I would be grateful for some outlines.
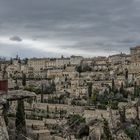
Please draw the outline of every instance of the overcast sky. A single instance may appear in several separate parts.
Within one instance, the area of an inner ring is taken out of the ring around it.
[[[62,55],[67,56],[74,54],[75,55],[82,55],[88,57],[96,56],[101,55],[108,55],[116,53],[124,52],[129,53],[129,48],[140,44],[140,0],[0,0],[0,56],[4,56],[13,57],[18,53],[21,57],[57,57]]]

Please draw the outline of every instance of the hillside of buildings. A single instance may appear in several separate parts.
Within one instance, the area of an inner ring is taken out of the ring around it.
[[[85,58],[81,56],[76,56],[56,58],[28,58],[22,59],[18,56],[9,60],[1,59],[0,62],[0,140],[76,140],[140,140],[140,61],[140,46],[130,48],[130,54],[121,53],[105,57],[101,56],[90,58]]]

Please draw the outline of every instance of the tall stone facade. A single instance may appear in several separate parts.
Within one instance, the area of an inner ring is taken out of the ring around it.
[[[136,74],[140,73],[140,46],[135,46],[137,47],[130,48],[131,60],[131,64],[129,68],[130,73]]]

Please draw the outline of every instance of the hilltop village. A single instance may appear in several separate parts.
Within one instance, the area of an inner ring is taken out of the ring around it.
[[[30,58],[20,59],[18,56],[9,60],[0,60],[0,117],[0,140],[69,140],[83,139],[88,140],[140,140],[140,120],[139,116],[140,96],[140,46],[130,48],[130,54],[121,53],[105,57],[100,56],[91,58],[85,58],[81,56],[76,56],[56,58]]]

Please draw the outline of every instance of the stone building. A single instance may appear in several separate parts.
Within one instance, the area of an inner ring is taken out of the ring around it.
[[[106,57],[94,57],[93,60],[93,70],[98,71],[102,70],[106,70],[108,65],[108,62]]]
[[[118,54],[112,55],[108,57],[109,62],[114,65],[122,64],[123,65],[129,63],[130,59],[130,55],[128,55],[124,53],[122,53]]]
[[[140,46],[135,46],[137,47],[130,48],[131,60],[131,65],[129,66],[129,70],[132,74],[136,74],[140,72]]]
[[[45,64],[45,67],[48,68],[52,68],[56,67],[56,59],[54,58],[50,58],[52,59],[48,59]]]
[[[71,56],[70,59],[70,64],[73,65],[79,65],[83,59],[83,57],[81,56]]]
[[[62,67],[66,66],[70,64],[70,58],[59,58],[57,59],[56,60],[56,67]]]
[[[81,63],[84,65],[92,66],[93,64],[93,58],[84,58]]]
[[[131,63],[138,63],[136,64],[140,63],[140,46],[135,46],[137,47],[130,48],[131,58]]]
[[[36,71],[40,71],[40,70],[45,68],[46,64],[46,63],[48,60],[48,58],[32,58],[28,60],[28,66],[33,68],[35,72]]]
[[[48,69],[47,72],[47,77],[50,78],[62,77],[62,69],[55,69],[51,68],[53,69]]]
[[[14,75],[16,73],[21,71],[21,65],[19,64],[12,64],[8,66],[7,65],[6,70],[8,74],[8,77],[11,75],[9,74]]]

